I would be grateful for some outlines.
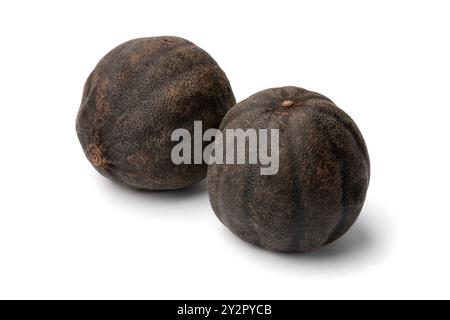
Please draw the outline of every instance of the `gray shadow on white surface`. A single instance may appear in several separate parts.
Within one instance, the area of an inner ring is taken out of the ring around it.
[[[366,223],[365,219],[363,217],[361,222],[357,222],[344,236],[332,243],[317,250],[305,253],[302,256],[298,255],[298,258],[312,260],[323,260],[344,258],[347,256],[354,256],[358,257],[374,250],[376,250],[377,244],[376,236],[373,229]]]
[[[253,259],[259,259],[263,260],[258,265],[270,268],[281,268],[285,271],[291,271],[295,273],[306,268],[312,269],[318,271],[345,271],[352,272],[355,270],[361,270],[383,261],[392,246],[393,236],[379,212],[372,207],[364,209],[355,225],[343,236],[334,242],[328,245],[313,251],[304,253],[281,253],[267,250],[247,243],[237,238],[228,231],[224,241],[231,241],[240,254],[254,256]],[[228,238],[234,238],[234,241]]]
[[[280,253],[266,250],[247,243],[239,239],[217,221],[217,230],[224,243],[239,259],[251,260],[260,268],[296,274],[300,274],[308,268],[308,274],[318,273],[322,275],[324,271],[329,275],[338,272],[338,274],[360,271],[384,261],[393,246],[394,238],[387,213],[376,205],[366,204],[360,216],[354,226],[342,237],[336,241],[317,250],[305,253]],[[99,186],[103,189],[102,193],[108,201],[112,201],[116,205],[122,206],[127,212],[141,214],[149,214],[155,217],[167,219],[173,219],[178,222],[195,220],[204,221],[206,215],[214,215],[209,204],[206,180],[200,182],[187,188],[169,191],[140,191],[128,188],[104,178],[99,177]]]
[[[182,217],[186,219],[195,215],[204,214],[205,210],[200,210],[204,206],[209,204],[207,189],[205,179],[191,186],[182,189],[163,191],[152,191],[136,190],[114,182],[102,177],[98,177],[98,186],[103,190],[100,194],[104,197],[104,201],[110,202],[117,206],[121,207],[131,213],[144,214],[149,214],[163,216]]]

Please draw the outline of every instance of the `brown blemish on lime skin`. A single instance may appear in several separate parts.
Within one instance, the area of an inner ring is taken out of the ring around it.
[[[89,158],[92,164],[96,167],[102,168],[105,167],[106,163],[106,161],[102,153],[99,148],[95,145],[90,145],[88,148],[88,150]]]
[[[281,106],[286,108],[294,106],[294,102],[290,100],[286,100],[282,102],[281,105]]]

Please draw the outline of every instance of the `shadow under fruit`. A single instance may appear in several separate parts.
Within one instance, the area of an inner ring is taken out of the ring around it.
[[[142,38],[129,41],[110,51],[97,65],[86,81],[76,124],[76,128],[80,143],[88,159],[97,170],[106,177],[136,189],[155,190],[165,190],[182,188],[198,182],[206,176],[207,168],[206,164],[192,165],[174,165],[171,159],[171,151],[176,142],[171,141],[172,130],[183,128],[193,133],[194,120],[202,120],[203,130],[218,128],[224,115],[236,102],[226,75],[208,53],[185,39],[167,36],[163,37]]]
[[[239,103],[229,111],[223,120],[220,129],[279,129],[279,172],[274,175],[260,175],[259,165],[241,164],[211,164],[208,170],[208,191],[213,210],[224,225],[240,238],[253,244],[277,251],[309,251],[327,244],[341,237],[355,222],[363,206],[369,182],[370,170],[369,156],[363,137],[352,119],[325,96],[296,87],[285,87],[265,90],[254,95]]]

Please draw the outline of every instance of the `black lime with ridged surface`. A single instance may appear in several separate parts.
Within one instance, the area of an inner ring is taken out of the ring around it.
[[[221,129],[224,133],[226,129],[279,129],[279,172],[273,175],[261,175],[260,165],[242,164],[210,164],[208,171],[208,184],[209,196],[213,209],[220,221],[236,235],[247,242],[272,250],[301,252],[313,250],[340,238],[355,222],[363,206],[369,182],[370,170],[369,156],[363,137],[353,120],[329,99],[320,94],[295,87],[284,87],[264,90],[239,103],[229,111],[222,121]]]
[[[115,48],[102,58],[86,81],[81,104],[78,114],[76,128],[81,145],[88,159],[100,173],[111,179],[136,189],[157,190],[179,189],[188,186],[204,178],[207,170],[206,164],[189,164],[175,165],[171,159],[171,151],[176,142],[171,141],[172,130],[181,128],[188,129],[192,135],[195,120],[202,121],[203,129],[217,128],[228,109],[235,104],[235,99],[226,75],[208,53],[185,39],[167,36],[163,37],[142,38],[129,41]]]

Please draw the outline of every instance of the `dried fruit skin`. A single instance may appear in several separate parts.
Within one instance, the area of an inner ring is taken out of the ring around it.
[[[110,51],[98,64],[88,78],[86,82],[76,124],[79,140],[88,159],[100,173],[111,179],[137,189],[160,190],[184,188],[206,177],[207,164],[191,165],[174,165],[171,159],[171,149],[177,142],[171,142],[172,131],[179,128],[186,128],[193,134],[194,120],[202,120],[204,130],[218,127],[227,110],[235,104],[235,99],[227,77],[214,60],[203,50],[185,39],[174,37],[153,37],[131,40]]]
[[[228,112],[221,124],[221,130],[238,128],[247,129],[279,129],[279,172],[274,175],[260,175],[260,166],[245,164],[211,164],[208,170],[208,188],[210,201],[214,211],[221,222],[240,238],[253,244],[272,250],[302,252],[317,248],[336,240],[348,230],[356,220],[363,206],[369,182],[370,170],[369,156],[362,136],[353,120],[330,100],[322,95],[295,87],[285,87],[264,90],[239,103]]]

